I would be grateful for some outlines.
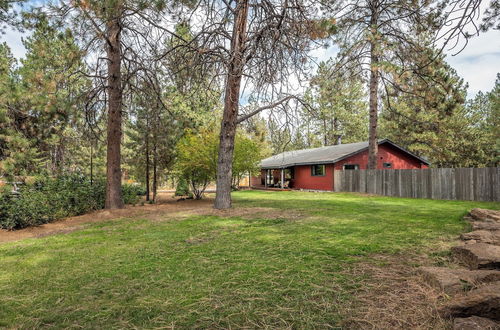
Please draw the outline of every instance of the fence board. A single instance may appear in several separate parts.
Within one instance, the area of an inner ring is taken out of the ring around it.
[[[360,185],[359,192],[361,192],[366,193],[367,191],[366,172],[366,171],[363,172],[357,171],[360,179]]]
[[[342,175],[342,171],[335,170],[334,173],[334,191],[342,191],[342,187],[341,185],[343,181],[341,175]]]
[[[496,201],[500,201],[500,168],[444,168],[401,170],[384,169],[380,170],[354,170],[334,171],[334,185],[335,191],[349,191],[376,194],[389,196],[457,200]]]
[[[430,173],[431,187],[431,199],[439,199],[441,195],[441,182],[439,179],[439,169],[435,168],[431,169],[429,169]]]
[[[395,172],[393,171],[384,171],[384,195],[389,196],[394,196],[394,192],[395,176]]]
[[[500,200],[500,168],[490,168],[490,178],[491,184],[490,182],[491,190],[491,199],[492,201],[496,201]]]

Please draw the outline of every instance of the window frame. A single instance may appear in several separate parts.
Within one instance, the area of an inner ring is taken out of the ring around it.
[[[359,164],[343,164],[343,165],[342,169],[345,170],[359,170],[360,166],[359,168]],[[356,168],[346,168],[346,166],[353,166]]]
[[[313,164],[315,165],[311,165],[311,176],[318,177],[322,177],[326,176],[326,166],[323,164]],[[322,167],[322,174],[316,174],[314,169],[315,169],[316,166],[318,166]]]

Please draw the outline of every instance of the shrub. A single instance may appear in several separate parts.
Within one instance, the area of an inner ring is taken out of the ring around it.
[[[145,195],[146,193],[144,189],[144,188],[139,185],[135,184],[123,184],[122,187],[122,194],[123,200],[125,204],[130,204],[134,205],[138,203],[141,197]]]
[[[95,181],[91,184],[89,180],[79,175],[71,175],[57,178],[49,178],[39,179],[32,183],[20,187],[19,194],[15,195],[6,189],[0,193],[0,228],[11,229],[18,229],[42,224],[66,217],[78,215],[103,208],[105,201],[105,181],[101,179]],[[125,204],[134,204],[138,202],[141,191],[141,187],[133,185],[123,185],[123,196]]]
[[[187,181],[185,177],[184,176],[180,176],[178,181],[177,183],[176,190],[174,195],[177,196],[189,196],[190,194],[189,186]]]

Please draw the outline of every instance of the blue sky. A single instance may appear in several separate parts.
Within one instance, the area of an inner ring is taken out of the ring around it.
[[[472,38],[466,48],[459,54],[452,56],[452,51],[448,52],[447,59],[451,66],[455,68],[460,76],[469,84],[468,96],[472,97],[479,91],[488,91],[493,88],[497,73],[500,73],[500,31],[489,31],[476,37]],[[7,42],[13,53],[16,58],[20,58],[24,56],[25,50],[22,44],[21,39],[23,35],[17,31],[7,30],[5,34],[0,36],[0,42]],[[320,60],[326,60],[335,54],[335,48],[331,47],[327,49],[318,49],[313,52],[313,56]]]
[[[496,74],[500,72],[500,31],[489,31],[469,40],[467,47],[461,52],[453,57],[453,55],[457,50],[451,50],[446,52],[447,55],[446,60],[469,85],[468,96],[473,97],[478,91],[489,91],[493,88],[496,78]],[[313,52],[313,56],[320,60],[324,60],[334,56],[336,52],[335,47],[331,47],[327,49],[318,49]]]

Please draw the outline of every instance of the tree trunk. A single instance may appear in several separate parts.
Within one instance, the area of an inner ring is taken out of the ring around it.
[[[146,130],[145,139],[146,159],[146,187],[146,201],[150,201],[150,165],[149,144],[149,128],[148,121],[146,121]]]
[[[341,140],[342,134],[338,134],[339,130],[340,130],[339,127],[338,119],[336,118],[334,118],[332,123],[334,135],[335,140],[334,141],[334,145],[339,145],[341,144]]]
[[[154,145],[153,156],[153,202],[156,203],[157,201],[157,153],[156,138],[157,138],[155,135],[154,139],[155,139]]]
[[[108,110],[107,133],[107,173],[106,196],[105,208],[110,209],[114,209],[123,208],[123,204],[121,186],[121,153],[122,123],[122,91],[121,60],[122,56],[120,39],[121,29],[119,18],[113,18],[107,24],[106,28],[107,38],[106,47],[108,59]]]
[[[324,146],[326,146],[328,145],[328,136],[327,138],[328,131],[327,127],[326,118],[323,118],[323,124],[324,128],[323,126],[324,134],[324,142],[323,140]]]
[[[368,169],[377,169],[378,142],[377,132],[378,118],[378,98],[379,72],[379,61],[377,39],[378,29],[377,29],[379,10],[377,0],[372,3],[371,31],[370,50],[370,78],[369,87],[370,91],[369,100],[369,134]]]
[[[248,11],[248,0],[239,0],[235,12],[235,18],[232,35],[231,48],[231,57],[228,66],[228,72],[226,80],[223,118],[221,123],[220,140],[217,168],[216,191],[216,197],[214,205],[215,209],[226,209],[231,207],[231,192],[232,166],[235,136],[236,132],[241,82],[244,64],[243,57]]]
[[[90,184],[93,185],[93,143],[91,140],[90,147]]]

